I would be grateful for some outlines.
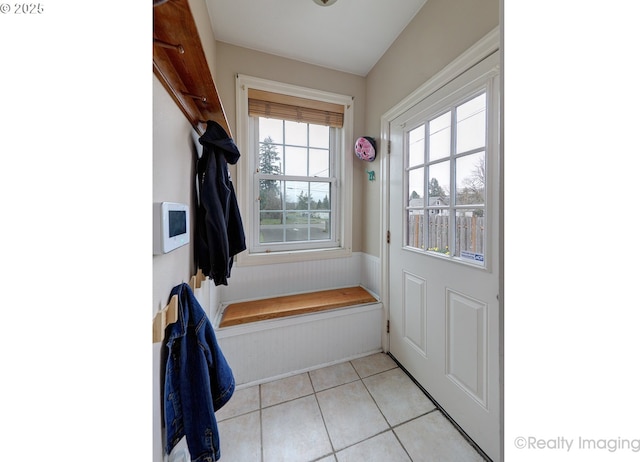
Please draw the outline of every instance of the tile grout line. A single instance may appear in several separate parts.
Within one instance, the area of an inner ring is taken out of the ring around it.
[[[368,440],[386,432],[391,431],[394,437],[407,456],[409,461],[413,462],[413,459],[398,436],[395,430],[398,427],[418,418],[433,412],[436,408],[426,413],[408,420],[400,423],[394,426],[390,423],[387,417],[382,410],[369,389],[363,379],[361,379],[366,390],[369,395],[372,399],[379,411],[387,423],[389,427],[388,429],[375,435],[374,435],[367,439]],[[367,377],[373,377],[395,369],[400,369],[396,363],[396,366],[390,369],[373,374]]]
[[[321,416],[323,425],[324,428],[331,447],[331,453],[323,456],[315,460],[320,460],[333,454],[335,460],[337,460],[336,451],[334,444],[329,433],[325,417],[319,402],[315,389],[312,382],[312,388],[314,388],[314,392],[313,395]]]
[[[317,392],[310,375],[309,376],[314,392],[313,394],[319,409],[323,422],[324,427],[330,442],[332,449],[332,453],[321,457],[315,461],[317,461],[332,455],[334,456],[334,460],[338,460],[337,451],[335,447],[330,435],[325,417],[319,402],[317,395],[319,392],[323,392],[341,387],[342,386],[355,383],[360,382],[374,402],[379,411],[387,423],[389,427],[383,431],[357,442],[340,449],[341,451],[361,443],[381,434],[387,431],[389,431],[390,427],[389,423],[384,415],[381,411],[364,383],[361,375],[352,363],[352,361],[347,361],[352,367],[358,378],[354,380],[350,380],[344,383],[327,387]]]
[[[259,415],[260,437],[260,458],[261,462],[264,462],[264,446],[263,423],[263,418],[262,395],[262,385],[258,385],[258,393]]]
[[[352,361],[347,361],[351,366],[357,375],[358,379],[353,380],[321,390],[321,391],[325,391],[337,388],[349,384],[360,382],[364,388],[388,426],[387,428],[375,434],[340,449],[342,451],[362,443],[368,441],[389,431],[391,431],[398,442],[407,455],[410,461],[412,461],[412,459],[402,444],[393,430],[392,426],[385,415],[380,408],[377,402],[364,382],[364,378],[373,377],[397,368],[397,365],[389,369],[371,374],[363,377],[352,363]],[[330,437],[322,409],[318,400],[316,391],[312,380],[312,387],[314,390],[314,395],[322,416],[323,422],[333,450],[333,455],[336,461],[337,459],[337,452]],[[319,460],[328,456],[324,456],[317,460]]]
[[[414,383],[421,391],[425,395],[427,396],[436,407],[435,409],[425,414],[426,415],[435,411],[439,411],[444,418],[449,421],[467,443],[487,462],[491,462],[491,460],[482,450],[464,431],[430,394],[409,372],[389,351],[387,354],[397,365]]]

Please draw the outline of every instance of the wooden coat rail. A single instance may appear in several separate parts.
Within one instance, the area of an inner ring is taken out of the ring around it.
[[[175,323],[178,319],[178,299],[177,295],[173,295],[170,300],[168,305],[164,307],[161,311],[156,314],[153,321],[153,343],[163,342],[166,327],[170,324]],[[199,269],[196,275],[192,276],[189,282],[189,286],[194,290],[201,287],[201,284],[206,278],[200,269]]]
[[[204,134],[207,125],[201,121],[212,120],[218,122],[231,137],[231,132],[204,50],[196,23],[189,5],[189,0],[154,0],[153,17],[153,71],[174,101],[200,135]]]

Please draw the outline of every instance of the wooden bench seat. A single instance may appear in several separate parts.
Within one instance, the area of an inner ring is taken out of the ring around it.
[[[326,290],[301,294],[282,296],[244,302],[233,303],[227,306],[220,321],[219,327],[226,327],[258,321],[316,312],[344,307],[377,302],[377,299],[360,286],[347,288]]]

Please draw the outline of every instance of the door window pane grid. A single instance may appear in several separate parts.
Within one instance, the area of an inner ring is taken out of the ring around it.
[[[486,152],[486,91],[455,105],[406,133],[408,150],[405,160],[405,201],[405,246],[432,254],[438,254],[484,266],[486,203],[486,181],[485,174]]]

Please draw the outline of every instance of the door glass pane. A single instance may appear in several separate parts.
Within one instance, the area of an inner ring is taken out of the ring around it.
[[[424,207],[424,167],[421,167],[408,171],[408,203],[410,207]]]
[[[466,261],[475,263],[480,265],[484,265],[484,252],[485,236],[484,234],[485,224],[483,216],[477,216],[473,210],[469,209],[465,209],[456,211],[456,249],[455,256],[460,258]]]
[[[456,205],[469,205],[474,204],[483,205],[485,202],[485,153],[483,151],[478,153],[461,157],[456,160]]]
[[[424,209],[408,209],[406,217],[407,227],[406,246],[412,247],[424,250],[424,235],[425,231],[424,226]]]
[[[448,160],[429,166],[429,181],[428,186],[429,202],[429,206],[436,205],[436,201],[440,200],[443,205],[449,205],[450,183],[450,162]]]
[[[430,209],[428,211],[427,228],[428,226],[427,235],[428,236],[427,251],[449,255],[449,214],[448,209]]]
[[[484,93],[477,97],[461,105],[457,108],[456,117],[457,120],[456,153],[460,153],[485,146],[486,114],[486,94]]]
[[[411,167],[419,165],[424,164],[424,146],[425,148],[424,139],[425,127],[426,126],[422,125],[414,129],[409,132],[409,167]]]
[[[429,122],[429,153],[428,160],[432,161],[447,157],[450,155],[451,140],[451,113],[450,111],[434,119]]]

